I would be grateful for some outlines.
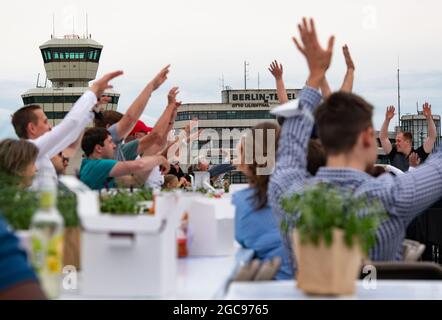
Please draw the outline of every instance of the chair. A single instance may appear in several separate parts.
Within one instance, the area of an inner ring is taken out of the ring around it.
[[[376,270],[376,274],[375,278],[379,280],[442,280],[442,268],[439,264],[431,262],[371,262],[368,264],[374,266]],[[364,279],[367,275],[362,272],[363,268],[362,267],[360,279]],[[372,272],[371,274],[373,277],[374,275]]]
[[[403,257],[404,256],[403,260],[408,262],[412,262],[419,261],[421,257],[425,250],[426,246],[417,241],[412,240],[408,239],[403,240],[404,253]]]
[[[273,279],[279,270],[281,265],[281,257],[275,257],[271,260],[261,261],[259,259],[255,259],[250,262],[245,264],[241,266],[239,270],[234,277],[233,281],[241,282],[250,281],[269,281]]]

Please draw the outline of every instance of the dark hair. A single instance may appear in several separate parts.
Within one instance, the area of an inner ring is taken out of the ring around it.
[[[372,165],[367,169],[367,173],[372,176],[375,177],[377,177],[387,172],[385,168],[382,166]]]
[[[413,136],[411,132],[403,131],[402,131],[398,133],[402,133],[404,140],[406,140],[410,142],[411,144],[413,141]]]
[[[310,174],[314,176],[316,174],[320,167],[322,167],[326,165],[326,156],[325,151],[321,143],[318,139],[310,139],[309,142],[308,146],[307,161],[307,169]]]
[[[249,142],[246,137],[246,143],[250,151],[253,150],[253,163],[247,165],[252,175],[247,176],[249,183],[253,185],[255,191],[253,198],[257,210],[264,208],[267,204],[268,200],[267,196],[267,192],[270,175],[260,175],[256,173],[258,169],[270,166],[274,166],[275,159],[268,159],[271,163],[259,164],[257,162],[256,155],[261,155],[264,157],[268,157],[268,147],[274,144],[276,153],[280,132],[280,128],[277,123],[267,122],[263,122],[252,128],[251,133],[252,138]],[[256,134],[258,130],[263,131],[262,138],[263,138],[262,145],[255,143]],[[267,140],[268,130],[275,130],[275,142]],[[257,150],[257,148],[262,148],[262,150]]]
[[[123,114],[119,112],[111,110],[107,110],[103,112],[102,113],[102,118],[95,118],[94,121],[95,127],[99,127],[104,128],[108,125],[110,126],[120,121],[123,116]]]
[[[104,146],[104,142],[110,134],[105,128],[90,128],[86,130],[83,137],[81,147],[82,145],[82,149],[87,157],[91,155],[94,151],[96,145],[99,145]]]
[[[16,111],[12,116],[12,124],[14,128],[16,133],[19,138],[28,139],[27,127],[30,122],[37,124],[38,118],[34,111],[42,108],[37,105],[28,105],[30,106],[25,106]]]
[[[12,176],[21,176],[26,169],[28,165],[36,161],[39,151],[37,147],[32,143],[25,140],[6,139],[0,142],[0,171]]]
[[[372,117],[373,107],[361,97],[351,93],[337,92],[329,96],[318,108],[315,113],[318,132],[319,137],[327,155],[334,155],[350,151],[354,146],[360,133],[369,127],[372,127]]]

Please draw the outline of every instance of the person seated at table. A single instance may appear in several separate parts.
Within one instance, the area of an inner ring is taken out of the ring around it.
[[[236,166],[247,178],[249,183],[249,187],[234,193],[232,197],[232,202],[235,206],[235,237],[238,243],[245,248],[253,249],[257,258],[261,260],[270,260],[278,256],[282,258],[282,263],[278,272],[274,278],[278,280],[290,279],[292,274],[290,262],[285,255],[278,225],[274,219],[272,212],[267,200],[267,190],[269,179],[275,159],[276,146],[280,130],[278,125],[270,122],[264,122],[254,127],[250,133],[238,143],[240,163]],[[255,144],[254,141],[259,130],[263,133],[263,141]],[[262,155],[268,159],[265,163],[260,164],[257,155]],[[247,158],[246,154],[254,155],[252,163],[247,163]]]
[[[55,170],[56,170],[57,176],[64,175],[66,174],[66,171],[69,164],[70,159],[63,154],[63,152],[58,153],[55,157],[51,158],[51,161],[54,166]]]
[[[131,161],[119,161],[115,160],[115,152],[116,146],[112,140],[111,134],[105,128],[90,128],[85,133],[82,142],[82,148],[86,156],[82,161],[80,171],[80,180],[92,189],[98,190],[106,187],[112,189],[115,185],[115,178],[128,175],[133,175],[134,180],[140,180],[144,182],[152,169],[158,166],[163,166],[167,172],[170,164],[163,156],[158,155],[146,157]]]
[[[40,287],[36,276],[27,261],[26,253],[20,249],[18,239],[10,230],[0,211],[0,300],[23,299],[45,299],[45,296]],[[25,140],[6,139],[0,142],[0,173],[2,176],[0,187],[4,183],[11,183],[10,177],[13,183],[17,183],[21,188],[29,187],[36,172],[35,165],[39,151],[35,145]]]
[[[23,187],[30,187],[36,172],[36,168],[35,164],[39,152],[37,146],[25,140],[6,139],[0,142],[0,173],[4,176],[8,176],[17,181],[18,184]],[[10,179],[3,179],[3,182],[10,182]]]
[[[125,144],[134,140],[139,140],[146,136],[151,132],[153,128],[151,127],[146,126],[146,125],[143,121],[139,120],[138,120],[134,128],[128,135],[125,140]]]
[[[175,175],[169,174],[167,174],[164,178],[163,190],[164,189],[169,189],[167,190],[177,189],[187,185],[188,184],[187,180],[183,177],[180,179],[178,179]]]
[[[357,95],[343,92],[334,93],[321,104],[321,96],[318,90],[330,65],[334,38],[330,37],[327,48],[323,49],[318,42],[313,20],[304,20],[298,26],[301,36],[301,41],[294,39],[296,45],[307,61],[310,73],[305,86],[299,96],[299,108],[302,112],[286,119],[282,128],[276,165],[269,184],[268,197],[274,213],[278,221],[285,219],[287,214],[281,204],[281,199],[288,194],[302,194],[307,186],[325,183],[332,184],[344,190],[350,191],[357,196],[365,196],[368,200],[376,199],[381,202],[388,215],[378,226],[376,234],[376,241],[368,256],[372,261],[385,261],[400,260],[406,228],[410,221],[442,197],[442,149],[438,149],[426,162],[411,172],[397,176],[383,174],[376,178],[369,176],[365,171],[376,162],[377,156],[376,133],[372,123],[373,106]],[[306,148],[315,120],[317,125],[319,136],[327,155],[327,166],[319,169],[315,177],[309,177],[306,168]],[[283,243],[287,253],[291,258],[295,271],[298,267],[292,249],[293,243],[290,234],[284,233]],[[360,210],[359,214],[363,215],[369,207]]]

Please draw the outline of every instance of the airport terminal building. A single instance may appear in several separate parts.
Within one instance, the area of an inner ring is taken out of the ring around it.
[[[265,121],[276,122],[275,116],[270,114],[271,109],[280,104],[276,89],[258,89],[236,90],[227,89],[221,92],[221,103],[194,103],[184,104],[179,108],[174,126],[174,129],[183,129],[188,125],[190,120],[194,120],[198,119],[199,129],[212,129],[205,132],[219,133],[217,138],[215,134],[204,137],[200,137],[200,141],[194,143],[191,148],[191,157],[198,157],[202,148],[209,148],[208,155],[212,151],[219,148],[230,149],[231,159],[234,155],[235,149],[238,142],[238,135],[227,136],[227,140],[224,140],[226,132],[241,132]],[[246,183],[245,178],[238,172],[232,172],[230,179],[231,183]],[[288,89],[287,92],[289,100],[296,99],[302,89]],[[217,157],[210,157],[211,163],[216,164],[222,162],[222,154]]]

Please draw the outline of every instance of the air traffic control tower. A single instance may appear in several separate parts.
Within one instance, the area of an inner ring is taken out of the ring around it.
[[[97,71],[103,46],[89,37],[80,38],[78,35],[68,35],[61,38],[53,38],[41,45],[40,48],[46,72],[46,80],[44,85],[40,86],[37,80],[37,87],[29,90],[22,95],[24,105],[36,104],[42,107],[52,125],[58,124],[65,116],[69,111],[72,106],[89,87],[89,82],[96,78]],[[104,93],[111,98],[111,102],[103,107],[107,110],[116,110],[120,94],[113,90],[108,90]],[[47,86],[47,79],[51,82],[52,86]]]

